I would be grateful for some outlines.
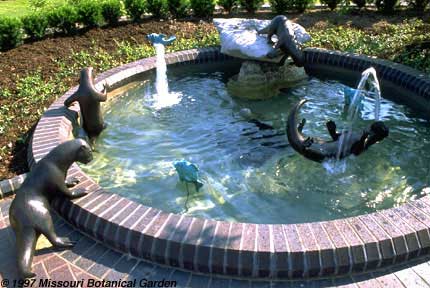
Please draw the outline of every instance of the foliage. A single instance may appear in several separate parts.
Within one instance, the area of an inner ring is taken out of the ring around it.
[[[70,5],[63,5],[53,10],[47,14],[48,22],[49,27],[58,29],[62,31],[66,34],[72,34],[76,32],[76,24],[79,18],[75,7]]]
[[[49,0],[28,0],[29,4],[30,7],[32,11],[39,11],[45,8],[50,5],[51,5],[51,1]]]
[[[36,12],[31,14],[30,14],[23,17],[21,19],[25,33],[32,39],[35,40],[43,38],[43,37],[48,26],[47,14],[40,12]]]
[[[399,0],[375,0],[375,6],[377,7],[378,11],[380,11],[385,14],[393,14],[395,6],[397,5]]]
[[[407,55],[413,55],[405,50],[409,45],[426,41],[430,41],[430,36],[427,32],[428,26],[421,20],[416,20],[404,21],[401,25],[389,24],[378,29],[372,33],[369,33],[359,29],[339,26],[335,26],[329,27],[323,30],[315,29],[310,29],[309,33],[312,35],[312,40],[304,45],[306,46],[327,48],[327,49],[344,51],[375,56],[391,60],[399,59],[401,54],[404,60]],[[416,65],[411,65],[414,67],[420,67]]]
[[[321,0],[321,2],[327,5],[332,11],[336,9],[337,5],[341,3],[341,0]],[[355,1],[364,1],[362,0],[352,0],[355,4]]]
[[[218,0],[218,4],[223,7],[223,8],[226,12],[231,13],[232,9],[237,6],[238,2],[237,0]]]
[[[290,7],[289,0],[270,0],[270,3],[272,11],[273,12],[277,14],[284,14],[288,9],[289,11]]]
[[[76,6],[76,10],[78,15],[78,20],[85,26],[91,28],[96,27],[100,24],[102,20],[101,9],[101,4],[99,1],[91,0],[80,0]]]
[[[13,48],[17,46],[21,43],[23,39],[22,30],[22,22],[17,18],[13,18],[5,17],[0,19],[0,50],[7,50]]]
[[[408,6],[412,9],[419,13],[424,13],[424,12],[426,8],[429,4],[430,1],[428,0],[409,0],[408,2]]]
[[[352,0],[353,3],[356,4],[356,5],[358,9],[362,9],[366,4],[366,0]]]
[[[116,25],[119,21],[120,18],[122,14],[122,9],[121,2],[117,0],[106,0],[101,3],[101,13],[105,22],[106,22],[110,25]]]
[[[213,15],[215,8],[215,4],[214,0],[191,0],[190,3],[193,13],[196,17],[207,18],[205,17],[210,17]]]
[[[124,0],[124,2],[125,8],[128,14],[132,19],[135,22],[139,21],[141,18],[141,17],[146,10],[146,1],[144,0]]]
[[[240,4],[247,12],[251,13],[255,13],[262,4],[263,4],[263,0],[240,0]]]
[[[147,2],[147,11],[152,14],[152,16],[158,19],[166,19],[168,16],[168,7],[167,0],[146,0]]]
[[[187,16],[189,12],[190,4],[188,0],[168,0],[168,8],[169,12],[172,16],[173,17],[177,19],[178,18],[182,18]]]
[[[301,13],[305,12],[306,10],[313,1],[314,0],[291,0],[289,1],[291,6],[290,7],[295,10]]]

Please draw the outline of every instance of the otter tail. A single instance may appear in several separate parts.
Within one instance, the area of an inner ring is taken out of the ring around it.
[[[303,154],[305,150],[306,146],[304,145],[305,139],[302,134],[299,130],[297,119],[297,115],[299,110],[308,100],[303,99],[295,105],[293,107],[290,111],[287,121],[287,125],[286,130],[287,137],[290,144],[293,148],[294,149],[301,154]]]

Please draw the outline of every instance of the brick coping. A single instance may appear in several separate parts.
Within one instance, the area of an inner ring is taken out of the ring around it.
[[[140,258],[183,269],[204,273],[246,277],[282,279],[339,275],[370,270],[400,262],[429,253],[430,244],[430,196],[426,196],[398,207],[360,216],[329,221],[295,224],[265,224],[237,223],[195,218],[166,212],[139,204],[115,194],[109,193],[100,187],[74,163],[67,175],[79,177],[82,181],[76,188],[85,187],[90,193],[86,196],[72,201],[68,199],[56,199],[52,205],[65,219],[84,232],[113,248]],[[412,93],[428,105],[430,100],[430,78],[409,67],[387,61],[360,55],[317,49],[305,49],[306,70],[311,74],[320,69],[333,67],[358,73],[373,65],[381,79]],[[72,129],[78,118],[78,106],[68,109],[63,106],[64,100],[77,90],[75,86],[52,104],[41,118],[34,132],[27,159],[31,167],[52,149],[72,136]],[[101,88],[105,80],[113,89],[125,85],[138,75],[155,68],[155,57],[147,58],[112,69],[99,75],[96,80],[96,87]],[[229,61],[233,58],[220,53],[218,48],[195,49],[166,54],[166,62],[170,65]]]

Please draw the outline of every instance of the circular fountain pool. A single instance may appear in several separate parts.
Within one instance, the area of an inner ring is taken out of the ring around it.
[[[381,104],[380,117],[390,129],[390,136],[358,157],[349,157],[344,163],[326,162],[322,164],[311,161],[296,153],[288,144],[285,133],[285,120],[292,105],[305,98],[310,101],[302,108],[300,116],[308,119],[303,134],[329,139],[325,126],[327,120],[335,120],[339,129],[345,125],[346,113],[344,94],[345,85],[337,81],[326,81],[310,78],[283,92],[271,100],[259,101],[243,101],[230,96],[226,88],[226,80],[231,74],[231,69],[203,66],[198,69],[182,67],[170,69],[168,74],[170,91],[181,99],[180,103],[169,107],[161,108],[154,102],[155,86],[154,78],[140,82],[110,101],[105,108],[105,120],[109,125],[97,141],[94,161],[82,169],[105,189],[144,204],[170,212],[211,219],[240,222],[263,223],[298,223],[327,220],[358,215],[396,206],[430,192],[429,178],[430,156],[422,153],[430,148],[430,128],[427,122],[421,119],[405,106],[383,99]],[[185,158],[199,167],[204,186],[197,193],[192,184],[180,183],[172,163]],[[374,120],[374,102],[366,98],[355,129],[362,129]],[[253,113],[252,122],[242,117],[240,110],[244,108],[250,109]],[[274,128],[259,127],[254,119]],[[187,187],[190,194],[186,210]],[[346,169],[340,169],[341,164],[346,164]]]
[[[360,272],[403,261],[427,254],[430,248],[430,196],[425,196],[397,207],[363,215],[329,221],[294,224],[260,224],[220,221],[171,213],[149,206],[143,205],[119,195],[122,188],[115,189],[116,194],[108,192],[74,164],[68,172],[69,176],[78,177],[82,182],[73,189],[86,188],[88,195],[78,199],[56,198],[51,204],[65,219],[87,234],[125,253],[152,261],[199,272],[247,277],[293,278],[337,275],[352,272]],[[341,80],[352,87],[360,77],[360,73],[371,66],[376,67],[384,96],[404,102],[415,111],[424,112],[428,117],[430,109],[430,79],[424,74],[405,66],[360,55],[316,49],[305,49],[305,68],[309,75],[325,78]],[[28,162],[31,167],[52,149],[70,138],[78,119],[77,106],[67,110],[62,103],[77,90],[75,86],[51,105],[37,124],[29,147]],[[181,67],[188,71],[192,67],[202,67],[208,72],[209,63],[221,63],[224,68],[234,64],[238,67],[227,70],[235,73],[241,62],[221,54],[217,48],[182,51],[166,55],[166,62],[172,67]],[[155,58],[146,58],[105,72],[96,79],[96,87],[101,90],[105,81],[112,87],[117,88],[143,77],[149,80],[155,69]],[[406,108],[400,108],[395,114],[399,121],[410,122],[397,132],[390,127],[393,135],[398,134],[411,135],[407,131],[424,129],[426,124],[417,118]],[[365,157],[383,154],[386,144],[402,148],[403,142],[392,144],[386,139],[383,143],[376,145],[356,160],[365,161]],[[415,175],[407,180],[408,186],[412,186],[416,195],[427,191],[424,187],[420,188],[411,183],[426,183],[429,178],[419,178],[424,173],[420,172],[419,176]],[[275,121],[257,107],[251,107],[262,120],[272,124],[276,130],[283,126]],[[326,120],[315,116],[315,122],[308,121],[306,133],[324,133],[316,128]],[[234,119],[239,127],[251,127],[233,113],[228,119]],[[312,102],[300,112],[307,117],[316,104]],[[153,111],[149,109],[152,119],[161,119],[163,111]],[[288,159],[296,156],[287,148],[282,157]],[[183,200],[184,186],[178,185],[179,200]],[[131,157],[136,158],[152,147],[146,147]],[[371,192],[378,194],[386,190],[382,186]],[[135,106],[148,104],[141,97]],[[301,171],[300,175],[310,175],[313,170]],[[391,157],[389,164],[395,166],[397,158]],[[279,113],[286,113],[285,109],[279,107]],[[271,163],[270,159],[263,162],[263,166]],[[368,164],[372,171],[378,166]],[[259,214],[271,212],[258,209]],[[351,185],[342,193],[349,193]],[[421,162],[427,156],[423,151]],[[340,85],[329,82],[323,85]],[[228,99],[225,105],[233,105]],[[393,113],[391,108],[383,111]],[[410,150],[404,149],[406,157]],[[235,136],[243,131],[235,131]],[[297,161],[305,161],[301,156]],[[207,180],[207,172],[202,170]],[[263,167],[255,164],[250,167]],[[116,171],[107,171],[110,175]],[[305,85],[313,85],[311,81]],[[141,191],[140,195],[149,191]],[[413,147],[427,149],[419,146]]]

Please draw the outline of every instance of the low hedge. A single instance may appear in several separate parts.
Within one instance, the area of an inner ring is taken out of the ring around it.
[[[7,50],[20,45],[23,41],[25,34],[31,39],[36,40],[43,38],[47,30],[61,31],[65,34],[74,34],[78,28],[85,27],[91,28],[104,23],[112,26],[117,24],[124,11],[133,21],[140,21],[144,13],[150,13],[156,18],[181,18],[189,16],[192,10],[193,16],[204,18],[212,17],[215,10],[215,0],[81,0],[75,1],[69,0],[68,3],[47,11],[42,8],[37,12],[18,19],[6,17],[0,17],[0,50]],[[273,13],[282,14],[292,11],[304,12],[314,0],[270,0]],[[217,0],[224,10],[230,13],[234,6],[239,5],[248,12],[255,13],[263,2],[263,0]],[[373,0],[378,10],[384,13],[393,13],[400,0]],[[406,0],[410,9],[419,12],[424,12],[429,5],[430,0]],[[342,0],[320,0],[333,11]],[[359,9],[365,6],[367,0],[351,0]]]
[[[22,33],[23,25],[21,21],[17,18],[11,18],[8,17],[4,18],[0,18],[0,50],[6,50],[14,48],[22,43],[23,37]]]

